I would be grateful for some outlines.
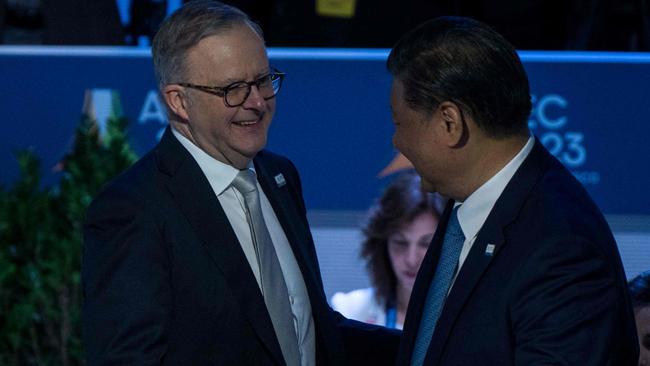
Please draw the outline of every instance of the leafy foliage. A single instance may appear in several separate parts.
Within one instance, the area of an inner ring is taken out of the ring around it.
[[[133,163],[136,158],[128,143],[126,135],[127,120],[113,115],[108,121],[105,135],[100,136],[98,125],[91,117],[83,116],[77,128],[73,147],[60,163],[61,177],[57,187],[42,187],[40,176],[40,162],[33,152],[28,150],[16,153],[21,175],[10,189],[0,186],[0,330],[0,365],[80,365],[84,363],[80,321],[81,299],[80,271],[82,240],[82,224],[86,208],[103,184]]]

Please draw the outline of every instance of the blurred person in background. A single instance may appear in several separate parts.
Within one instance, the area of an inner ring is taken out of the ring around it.
[[[402,329],[411,292],[418,270],[434,234],[444,203],[440,196],[422,191],[419,176],[413,171],[401,175],[387,187],[383,194],[369,212],[369,218],[363,230],[364,240],[361,246],[361,257],[365,260],[372,287],[352,291],[348,293],[336,293],[331,300],[333,308],[349,318],[372,324],[382,325],[391,328]]]
[[[629,289],[634,309],[635,318],[640,351],[639,355],[638,366],[650,366],[650,270],[638,275],[629,282]]]

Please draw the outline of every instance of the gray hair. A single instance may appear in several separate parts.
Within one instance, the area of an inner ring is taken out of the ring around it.
[[[152,43],[152,52],[154,67],[159,89],[171,83],[178,82],[175,78],[184,77],[185,58],[188,50],[200,42],[204,38],[218,34],[237,25],[244,24],[249,26],[263,39],[262,29],[243,12],[235,7],[211,0],[195,0],[187,3],[175,12],[163,22]]]

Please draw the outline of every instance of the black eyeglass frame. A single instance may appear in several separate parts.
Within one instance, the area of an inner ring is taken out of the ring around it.
[[[284,78],[286,74],[274,68],[271,68],[271,72],[253,81],[236,81],[224,87],[210,86],[188,83],[175,83],[178,85],[202,91],[217,96],[222,97],[226,106],[231,107],[238,107],[244,104],[250,95],[252,86],[256,86],[259,91],[259,85],[263,83],[264,79],[270,76],[272,85],[276,80],[280,80],[278,82],[277,88],[274,88],[274,95],[267,97],[263,97],[265,101],[273,98],[277,95],[281,88]],[[229,104],[227,95],[229,91],[244,84],[247,86],[247,91],[241,103],[235,104]]]

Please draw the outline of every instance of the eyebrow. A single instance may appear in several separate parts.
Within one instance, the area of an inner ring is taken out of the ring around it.
[[[231,78],[229,78],[224,81],[216,84],[226,86],[234,84],[234,83],[247,82],[245,79]],[[271,73],[271,67],[267,68],[263,71],[259,72],[255,75],[253,80],[257,80],[262,77]]]
[[[420,241],[427,240],[425,241],[430,242],[433,238],[434,234],[435,236],[435,231],[427,234],[422,235],[420,238],[417,239]]]
[[[396,231],[387,237],[388,240],[393,239],[399,239],[406,240],[406,239],[405,235],[400,232],[401,231]]]

